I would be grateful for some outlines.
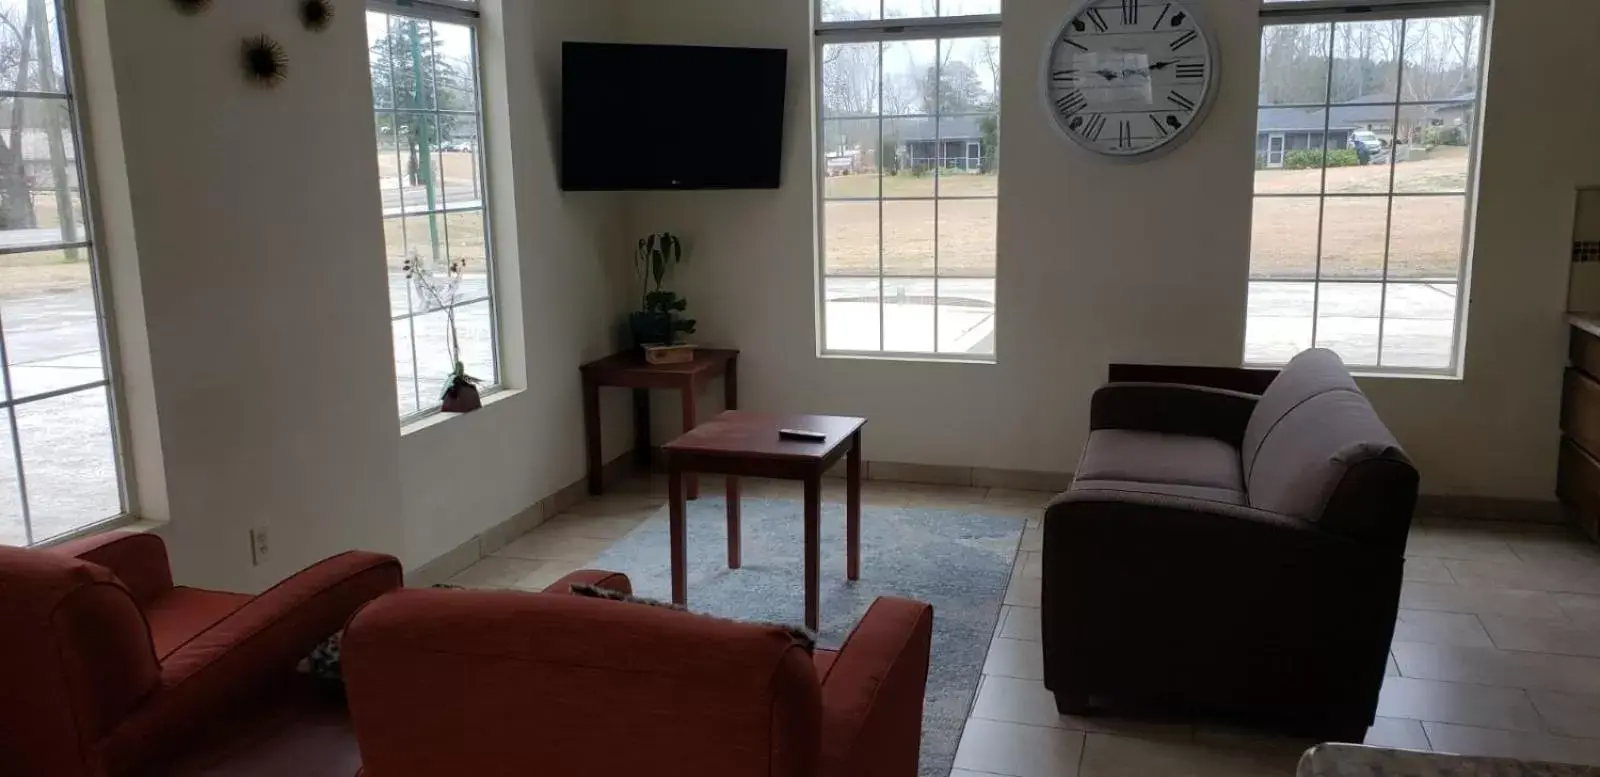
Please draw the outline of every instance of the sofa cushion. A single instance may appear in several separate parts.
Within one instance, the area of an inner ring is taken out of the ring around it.
[[[1076,475],[1078,481],[1119,481],[1194,486],[1234,491],[1244,489],[1238,449],[1217,439],[1131,430],[1105,429],[1091,434]]]
[[[1162,483],[1147,483],[1124,481],[1098,480],[1078,480],[1072,486],[1073,491],[1093,490],[1145,494],[1151,494],[1215,502],[1233,505],[1244,506],[1247,500],[1244,492],[1239,490],[1200,486]]]
[[[1248,496],[1251,507],[1317,522],[1332,530],[1355,529],[1359,527],[1335,525],[1342,521],[1361,522],[1365,516],[1323,515],[1325,506],[1351,467],[1370,461],[1387,460],[1409,464],[1400,446],[1361,393],[1348,391],[1330,391],[1308,399],[1285,415],[1263,442],[1248,480]]]
[[[1241,463],[1247,482],[1258,461],[1261,450],[1269,435],[1293,410],[1315,397],[1331,392],[1361,393],[1338,355],[1328,349],[1312,349],[1301,353],[1291,360],[1262,396],[1246,427],[1241,448]]]

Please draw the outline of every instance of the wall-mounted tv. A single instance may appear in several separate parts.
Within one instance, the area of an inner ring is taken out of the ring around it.
[[[562,189],[570,191],[738,189],[776,189],[780,182],[787,68],[787,50],[567,42],[563,52]]]

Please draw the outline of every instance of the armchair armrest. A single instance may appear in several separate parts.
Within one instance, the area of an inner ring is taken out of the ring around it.
[[[570,594],[571,585],[589,585],[614,591],[625,594],[632,594],[631,582],[625,574],[598,570],[580,570],[564,577],[544,589],[542,593],[559,594]]]
[[[1279,374],[1279,370],[1223,367],[1113,364],[1109,368],[1109,383],[1172,383],[1223,389],[1258,395],[1263,393]]]
[[[174,587],[168,555],[163,540],[155,534],[124,531],[111,531],[74,540],[49,548],[49,552],[70,556],[109,568],[129,590],[138,604],[143,607]]]
[[[917,771],[923,705],[931,648],[932,606],[917,601],[884,597],[875,601],[842,647],[823,680],[822,773],[858,777],[912,777]]]
[[[1259,399],[1257,395],[1230,390],[1203,386],[1160,383],[1113,383],[1100,388],[1093,396],[1091,406],[1091,430],[1124,429],[1215,438],[1239,447]]]

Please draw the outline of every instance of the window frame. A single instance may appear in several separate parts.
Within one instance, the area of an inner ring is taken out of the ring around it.
[[[814,94],[812,182],[815,187],[814,212],[816,343],[818,357],[984,364],[997,364],[999,353],[997,337],[993,353],[982,354],[938,351],[939,343],[939,201],[994,201],[998,210],[999,196],[940,196],[937,174],[932,196],[884,198],[881,179],[877,197],[828,199],[826,129],[828,119],[822,97],[825,48],[830,45],[908,41],[932,41],[938,50],[946,41],[985,38],[1002,38],[1002,14],[922,17],[902,17],[824,22],[822,2],[815,2],[813,13],[813,40],[811,84]],[[916,280],[934,280],[933,351],[853,350],[827,348],[827,204],[831,202],[877,202],[879,238],[878,292],[879,342],[883,346],[887,341],[884,283],[888,276],[884,269],[883,206],[885,202],[934,202],[934,271],[928,279],[917,275]],[[883,76],[881,48],[879,66],[879,106],[876,116],[851,118],[878,120],[880,144],[885,120],[931,120],[936,128],[945,115],[937,110],[932,114],[884,115],[881,104]],[[1002,86],[996,83],[996,115],[1003,115],[999,102]],[[998,277],[998,224],[996,232],[996,278]],[[942,73],[936,73],[935,82],[942,82]],[[998,285],[995,314],[998,319]],[[956,119],[971,114],[952,114]]]
[[[75,174],[83,231],[80,240],[10,248],[0,252],[7,255],[66,249],[84,250],[88,255],[90,288],[95,304],[97,334],[99,339],[102,379],[18,398],[13,395],[8,343],[0,320],[0,378],[4,391],[0,404],[9,425],[10,447],[18,480],[18,500],[23,513],[24,547],[46,547],[133,523],[137,519],[134,480],[127,452],[131,449],[124,403],[115,310],[112,299],[109,259],[101,244],[102,222],[95,188],[98,184],[93,143],[81,81],[86,71],[80,48],[79,10],[68,0],[46,0],[55,10],[57,25],[52,32],[61,54],[62,85],[59,93],[18,90],[0,93],[11,98],[61,99],[67,110],[66,124],[75,152]],[[41,537],[34,531],[16,409],[30,404],[95,391],[105,391],[108,429],[119,500],[118,514],[89,521],[59,534]]]
[[[1446,101],[1405,101],[1404,86],[1407,24],[1412,21],[1477,15],[1483,20],[1476,55],[1479,70],[1473,105],[1472,143],[1468,149],[1466,182],[1462,192],[1395,192],[1398,162],[1389,163],[1389,186],[1385,193],[1327,192],[1325,164],[1321,187],[1316,194],[1263,194],[1252,190],[1252,231],[1254,227],[1254,205],[1262,199],[1314,199],[1318,202],[1316,270],[1311,278],[1256,278],[1251,270],[1247,275],[1247,286],[1260,282],[1306,285],[1312,287],[1311,347],[1318,347],[1317,335],[1321,316],[1321,287],[1328,283],[1375,284],[1381,289],[1378,313],[1377,365],[1352,365],[1352,372],[1364,375],[1406,378],[1461,378],[1465,361],[1468,306],[1479,195],[1478,182],[1482,153],[1482,136],[1492,20],[1491,0],[1262,0],[1260,46],[1270,26],[1328,24],[1330,44],[1337,39],[1338,25],[1380,21],[1399,21],[1401,25],[1397,55],[1397,86],[1394,107],[1396,136],[1403,108],[1455,103]],[[1395,200],[1402,198],[1458,197],[1463,199],[1463,222],[1452,327],[1450,363],[1445,367],[1383,366],[1384,343],[1388,320],[1388,294],[1390,285],[1424,285],[1426,281],[1390,280],[1389,275],[1393,238]],[[1327,203],[1328,199],[1384,199],[1387,204],[1384,243],[1383,275],[1377,278],[1324,278],[1322,274]],[[1257,111],[1269,108],[1305,108],[1324,111],[1323,146],[1325,156],[1330,149],[1326,141],[1332,128],[1334,76],[1337,60],[1330,46],[1327,93],[1322,102],[1262,105],[1258,92]],[[1282,367],[1284,362],[1250,360],[1248,334],[1242,348],[1245,367]],[[1376,107],[1390,107],[1390,103],[1372,103]]]
[[[402,428],[442,413],[442,401],[431,401],[427,407],[423,407],[414,322],[417,318],[486,303],[494,377],[479,388],[484,399],[506,390],[503,372],[505,362],[499,317],[498,270],[494,236],[495,230],[490,202],[488,122],[484,99],[485,71],[482,56],[482,13],[477,0],[366,0],[364,12],[422,21],[447,23],[466,27],[472,33],[473,115],[477,133],[476,172],[481,191],[477,207],[454,208],[447,202],[435,209],[412,213],[405,209],[402,195],[402,213],[397,215],[382,214],[380,225],[398,219],[403,234],[409,217],[434,215],[445,219],[457,213],[479,213],[483,222],[486,283],[485,293],[436,310],[398,314],[391,310],[390,327],[402,321],[411,321],[412,381],[418,409],[398,416]],[[375,103],[372,112],[375,117],[387,114],[396,118],[405,113],[428,115],[436,119],[442,115],[467,115],[465,111],[448,111],[438,107],[436,83],[433,109],[418,111],[402,111],[395,107],[379,108]],[[391,346],[398,345],[391,330]],[[408,281],[407,288],[408,301],[412,292]]]

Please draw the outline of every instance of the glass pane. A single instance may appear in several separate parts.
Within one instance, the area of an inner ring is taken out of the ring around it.
[[[458,307],[455,311],[456,324],[460,348],[460,359],[464,364],[467,374],[484,382],[484,387],[498,384],[497,357],[494,344],[494,317],[492,304],[487,301]]]
[[[883,261],[885,274],[931,276],[935,273],[936,204],[932,201],[891,201],[883,201]],[[886,293],[891,292],[892,288],[886,287]]]
[[[450,261],[460,267],[464,276],[460,297],[467,299],[487,295],[489,289],[488,274],[490,270],[483,213],[476,211],[450,213],[444,217],[447,241],[446,248]]]
[[[1270,282],[1254,281],[1249,284],[1245,362],[1263,364],[1285,364],[1299,353],[1311,347],[1315,285],[1307,282]]]
[[[418,412],[421,408],[418,401],[413,345],[410,319],[404,318],[392,323],[396,372],[396,386],[400,415],[405,416]]]
[[[482,207],[483,194],[480,178],[480,149],[475,118],[468,116],[442,115],[439,120],[441,133],[435,154],[435,168],[438,172],[437,186],[440,192],[440,206],[449,208]]]
[[[1322,111],[1310,111],[1297,108],[1263,108],[1258,111],[1258,131],[1255,145],[1256,165],[1255,191],[1259,194],[1316,194],[1321,192],[1324,155],[1324,115]]]
[[[997,221],[998,200],[940,200],[938,218],[939,274],[943,276],[994,278],[996,271]]]
[[[880,283],[877,278],[850,278],[830,277],[825,279],[825,319],[824,348],[831,351],[875,352],[881,350]]]
[[[0,100],[0,116],[9,116],[8,122],[21,122],[15,137],[8,131],[0,141],[0,246],[9,247],[43,245],[87,240],[78,188],[78,163],[68,102],[64,99],[30,99]]]
[[[375,93],[390,90],[394,94],[394,106],[400,110],[432,110],[435,106],[435,94],[433,26],[429,21],[392,15],[389,19],[388,32],[373,43],[369,58]]]
[[[829,198],[875,198],[880,196],[880,183],[878,174],[880,130],[879,120],[873,119],[825,120],[822,127],[824,156],[825,196]]]
[[[820,95],[824,117],[870,116],[879,114],[880,66],[880,43],[833,44],[824,46],[822,56],[822,79]]]
[[[1322,278],[1381,278],[1384,266],[1388,220],[1388,199],[1383,197],[1328,197],[1324,203],[1320,273]]]
[[[884,18],[919,18],[934,17],[938,15],[938,0],[884,0]]]
[[[821,0],[820,5],[821,22],[832,22],[880,19],[881,6],[880,0]]]
[[[891,352],[930,353],[935,350],[935,281],[931,278],[885,278],[884,283],[884,349]]]
[[[403,218],[388,218],[383,221],[386,245],[386,263],[392,316],[406,315],[411,312],[409,292],[409,282],[405,276],[404,266],[410,257],[406,241],[405,222]]]
[[[0,0],[0,90],[58,93],[65,93],[64,60],[60,46],[59,23],[56,0]],[[0,112],[11,113],[12,107],[8,101],[0,101]],[[36,18],[35,11],[42,15]]]
[[[424,409],[436,407],[441,403],[441,394],[453,367],[450,353],[448,319],[443,310],[416,316],[413,321],[420,406]]]
[[[1391,183],[1391,160],[1394,155],[1393,137],[1387,129],[1343,129],[1329,130],[1330,144],[1326,182],[1326,191],[1331,194],[1368,193],[1381,194],[1389,192]],[[1370,110],[1387,111],[1392,116],[1394,105],[1384,106],[1357,106],[1347,110]],[[1393,124],[1390,119],[1383,121],[1384,125]],[[1343,109],[1335,108],[1336,115]],[[1406,156],[1403,149],[1398,155]]]
[[[1331,42],[1331,25],[1324,24],[1274,25],[1265,27],[1262,34],[1261,60],[1260,106],[1298,105],[1325,105],[1328,98],[1329,47]]]
[[[1408,20],[1405,25],[1405,60],[1401,92],[1403,102],[1466,102],[1476,99],[1480,77],[1480,58],[1482,46],[1483,20],[1480,15],[1456,17]]]
[[[824,271],[827,276],[878,276],[880,260],[879,239],[880,203],[873,202],[827,202],[824,211]]]
[[[1459,279],[1465,235],[1466,197],[1445,196],[1441,197],[1395,197],[1390,238],[1390,257],[1389,279],[1422,279],[1455,282]]]
[[[55,537],[97,522],[116,517],[123,512],[106,389],[98,388],[15,407],[21,444],[24,473],[27,480],[29,507],[35,542]]]
[[[938,94],[936,72],[937,42],[933,40],[887,42],[883,44],[882,65],[882,110],[885,115],[933,115],[938,104]]]
[[[938,164],[938,121],[932,117],[887,119],[883,121],[883,196],[888,198],[905,197],[931,197],[935,195],[936,172]]]
[[[987,113],[999,110],[999,85],[1001,74],[1001,45],[998,37],[943,40],[939,43],[939,75],[938,96],[939,114],[944,115]]]
[[[939,154],[939,195],[945,197],[998,196],[997,155],[999,144],[999,119],[997,115],[966,115],[951,117],[941,117],[938,122],[939,141],[937,150]]]
[[[1455,322],[1458,309],[1457,297],[1459,286],[1453,283],[1389,283],[1386,295],[1382,366],[1439,369],[1449,368],[1452,364],[1455,345]]]
[[[27,545],[27,536],[23,516],[9,414],[0,412],[0,545],[19,547]]]
[[[1331,102],[1335,104],[1396,103],[1398,93],[1399,49],[1402,39],[1402,21],[1382,21],[1339,23],[1334,26],[1334,63]]]
[[[402,219],[404,225],[405,253],[403,261],[411,264],[410,284],[412,297],[410,311],[417,312],[436,310],[458,298],[459,287],[451,282],[448,271],[448,258],[444,246],[444,233],[445,217],[442,213],[423,216],[407,216]]]
[[[398,151],[398,170],[403,204],[406,212],[413,213],[439,209],[444,206],[439,155],[440,151],[436,118],[430,114],[402,113],[395,116]]]
[[[369,62],[374,105],[378,109],[394,108],[394,80],[391,76],[390,68],[392,64],[387,52],[387,41],[390,21],[388,15],[369,11],[366,15],[366,24],[368,40]]]
[[[1292,278],[1313,279],[1316,272],[1320,200],[1315,197],[1275,197],[1255,199],[1252,225],[1251,278],[1288,279]]]
[[[943,353],[966,354],[977,356],[994,356],[995,350],[996,280],[990,278],[941,278],[939,282],[938,320],[939,328],[939,351]]]
[[[0,290],[0,320],[3,324],[14,397],[23,398],[105,379],[101,342],[100,321],[95,300],[89,251],[79,249],[74,260],[59,252],[0,255],[0,278],[5,278]]]
[[[431,25],[433,32],[432,64],[439,110],[475,113],[477,109],[477,84],[473,32],[468,26],[434,21]]]
[[[1002,13],[1002,0],[939,0],[939,15],[944,17],[978,15],[989,15]]]
[[[388,216],[404,213],[404,190],[408,182],[404,174],[407,169],[405,160],[407,152],[397,131],[399,124],[396,114],[380,112],[376,114],[375,127],[379,174],[379,185],[384,214]]]
[[[1381,311],[1383,303],[1383,286],[1375,283],[1321,283],[1318,304],[1317,331],[1316,336],[1317,346],[1335,350],[1349,366],[1376,366],[1378,362]]]
[[[1398,193],[1466,193],[1472,157],[1473,129],[1476,125],[1476,110],[1473,106],[1452,107],[1429,107],[1433,113],[1432,124],[1422,130],[1421,141],[1402,145],[1401,159],[1395,168],[1394,190]]]

